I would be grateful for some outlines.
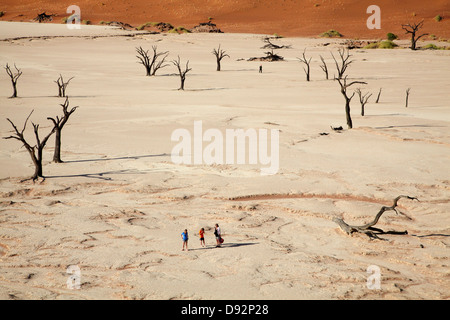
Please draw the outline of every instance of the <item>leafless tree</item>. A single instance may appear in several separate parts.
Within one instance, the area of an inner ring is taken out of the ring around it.
[[[17,96],[17,82],[21,75],[22,75],[22,71],[19,69],[17,67],[14,63],[14,66],[17,72],[12,71],[9,65],[7,63],[5,69],[10,78],[13,88],[13,96],[12,94],[11,98],[16,98]]]
[[[347,76],[346,76],[342,79],[338,78],[334,78],[339,82],[341,88],[341,92],[345,99],[345,109],[347,125],[350,130],[353,126],[350,111],[350,103],[355,93],[355,92],[350,96],[348,96],[347,92],[347,88],[355,84],[367,84],[366,82],[356,81],[352,81],[354,82],[347,83]]]
[[[64,80],[61,74],[60,73],[60,77],[55,81],[54,81],[58,86],[58,97],[66,97],[66,89],[69,83],[74,77],[72,77],[66,82],[64,82]]]
[[[66,97],[65,102],[61,104],[63,111],[63,117],[56,116],[56,118],[48,117],[47,119],[52,121],[54,125],[55,131],[55,148],[54,152],[53,161],[57,163],[62,163],[61,156],[61,133],[64,126],[68,120],[70,116],[78,107],[72,107],[69,111],[69,99],[70,98]]]
[[[35,137],[36,141],[36,145],[32,146],[31,144],[27,142],[24,136],[24,132],[26,128],[27,123],[30,117],[34,110],[33,110],[26,119],[22,131],[19,131],[15,124],[8,118],[7,119],[12,126],[14,130],[14,134],[3,139],[15,139],[23,143],[23,145],[29,153],[35,167],[35,171],[33,175],[30,179],[34,181],[40,177],[44,178],[43,174],[42,165],[42,160],[43,150],[47,142],[50,137],[55,131],[55,127],[41,140],[39,136],[39,124],[32,123]]]
[[[380,88],[378,93],[377,98],[375,102],[376,103],[378,103],[381,95],[382,88]]]
[[[152,46],[153,53],[150,57],[149,50],[144,50],[142,47],[136,48],[137,53],[136,57],[139,59],[138,63],[142,64],[146,70],[146,76],[152,76],[156,74],[156,71],[169,65],[168,64],[164,64],[166,59],[169,54],[169,51],[163,52],[157,52],[157,46]],[[161,56],[163,58],[158,61]]]
[[[406,91],[406,98],[405,105],[406,109],[408,107],[408,103],[410,91],[411,88],[408,88]]]
[[[359,98],[361,105],[361,116],[364,116],[365,114],[365,106],[367,103],[369,99],[369,98],[373,95],[368,93],[362,94],[360,88],[358,88],[355,90],[359,97]]]
[[[346,50],[342,48],[338,50],[339,58],[339,63],[332,53],[331,54],[335,63],[337,69],[338,75],[337,79],[342,79],[348,67],[353,61],[354,60],[349,60],[351,56],[348,49]]]
[[[321,55],[320,58],[322,62],[322,64],[320,66],[321,68],[324,72],[326,76],[327,81],[329,79],[328,68],[323,57]]]
[[[305,64],[304,70],[306,75],[306,81],[310,81],[310,63],[312,58],[307,59],[305,55],[306,49],[305,49],[302,55],[302,58],[297,58],[299,61]]]
[[[424,23],[423,19],[422,21],[418,23],[408,24],[402,24],[402,29],[406,30],[406,34],[411,34],[411,44],[410,48],[413,50],[416,50],[416,45],[418,40],[424,36],[428,35],[428,33],[426,33],[419,35],[417,34],[418,30],[422,28],[423,26],[423,21]]]
[[[189,59],[186,63],[186,66],[184,70],[182,68],[180,63],[180,59],[179,55],[177,60],[173,60],[172,63],[177,67],[178,71],[178,75],[180,76],[181,84],[179,89],[177,90],[184,90],[184,87],[186,76],[187,73],[193,69],[189,68]]]
[[[218,48],[219,49],[215,49],[211,52],[216,56],[217,66],[217,71],[221,71],[221,60],[226,57],[230,57],[225,51],[220,48],[220,44]]]

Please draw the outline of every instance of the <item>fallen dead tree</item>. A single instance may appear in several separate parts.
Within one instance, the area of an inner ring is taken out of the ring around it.
[[[392,210],[399,214],[396,208],[399,200],[402,198],[406,198],[412,200],[419,200],[415,197],[400,195],[394,199],[394,202],[392,206],[383,206],[377,214],[372,222],[359,226],[354,226],[350,225],[343,221],[343,219],[337,218],[333,218],[333,221],[339,225],[343,231],[350,235],[356,232],[363,233],[370,237],[369,238],[373,239],[386,240],[377,236],[380,234],[408,234],[407,230],[403,231],[388,231],[386,232],[381,229],[374,227],[378,222],[382,214],[386,211]]]
[[[265,44],[261,49],[285,49],[283,48],[290,49],[291,47],[291,45],[277,45],[271,42],[271,39],[268,37],[263,38],[263,40]]]

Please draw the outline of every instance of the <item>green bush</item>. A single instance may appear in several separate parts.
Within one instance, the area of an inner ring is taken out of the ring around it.
[[[339,31],[333,30],[332,29],[325,32],[323,33],[319,36],[324,37],[332,38],[337,37],[342,37],[343,35],[338,32]]]
[[[390,41],[392,41],[398,39],[398,36],[392,33],[388,33],[387,35],[387,39]]]
[[[443,18],[439,15],[437,15],[434,19],[438,22],[440,22]]]

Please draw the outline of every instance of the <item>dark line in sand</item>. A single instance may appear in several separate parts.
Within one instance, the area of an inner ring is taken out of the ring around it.
[[[234,201],[246,201],[269,200],[297,199],[327,199],[336,200],[357,201],[373,203],[380,204],[385,204],[390,202],[382,199],[372,198],[364,196],[357,196],[349,194],[308,194],[302,193],[300,194],[271,194],[249,195],[243,196],[231,197],[225,200]]]

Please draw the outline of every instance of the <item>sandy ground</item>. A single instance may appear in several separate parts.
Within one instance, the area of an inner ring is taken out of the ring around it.
[[[110,28],[84,27],[78,35],[70,35],[63,24],[51,30],[40,25],[0,23],[1,39],[25,36],[64,35],[72,37],[26,38],[0,42],[1,65],[16,63],[23,72],[18,84],[19,99],[8,99],[13,91],[5,71],[0,77],[0,136],[11,135],[8,117],[20,127],[33,108],[32,122],[39,123],[42,134],[51,130],[47,117],[62,114],[55,82],[59,74],[74,78],[67,89],[71,106],[79,106],[63,130],[63,164],[52,163],[53,136],[44,152],[44,180],[19,182],[34,173],[30,157],[18,141],[0,139],[0,299],[448,299],[450,295],[449,255],[450,219],[450,114],[449,97],[450,51],[372,50],[351,50],[353,62],[348,71],[349,79],[368,82],[361,90],[373,93],[362,118],[357,97],[352,100],[353,129],[346,130],[343,98],[336,81],[326,80],[319,65],[322,54],[334,74],[330,51],[336,53],[340,42],[303,38],[285,38],[278,41],[293,47],[278,51],[287,61],[263,63],[263,74],[258,73],[259,62],[245,61],[251,57],[263,55],[261,35],[239,34],[136,35],[128,38]],[[193,132],[194,121],[202,120],[204,129],[279,129],[279,171],[276,175],[261,176],[261,165],[177,165],[171,161],[173,130],[183,128]],[[179,83],[173,64],[159,71],[156,77],[146,77],[135,56],[135,47],[151,48],[154,44],[162,51],[170,51],[169,59],[189,60],[192,70],[187,76],[185,91],[178,91]],[[418,197],[420,202],[401,199],[398,216],[392,211],[384,213],[377,226],[385,230],[408,231],[407,235],[383,235],[384,240],[371,240],[365,235],[347,235],[331,220],[337,216],[354,225],[371,221],[380,208],[401,194]],[[66,284],[69,265],[80,268],[81,289],[69,289]],[[296,58],[305,50],[312,59],[312,81],[306,82],[301,63]],[[212,49],[220,44],[231,57],[223,60],[222,71],[217,73]],[[380,267],[380,289],[368,289],[368,266]],[[213,224],[219,223],[226,240],[222,248],[214,248]],[[186,228],[190,231],[189,252],[182,251],[181,232]],[[207,248],[201,248],[197,235],[199,228],[205,227]],[[411,88],[409,107],[405,108],[405,89]],[[379,88],[383,88],[379,104],[373,102]],[[344,126],[343,132],[334,132],[330,127]],[[32,138],[31,125],[27,126],[26,137]],[[93,37],[106,34],[119,36]]]

